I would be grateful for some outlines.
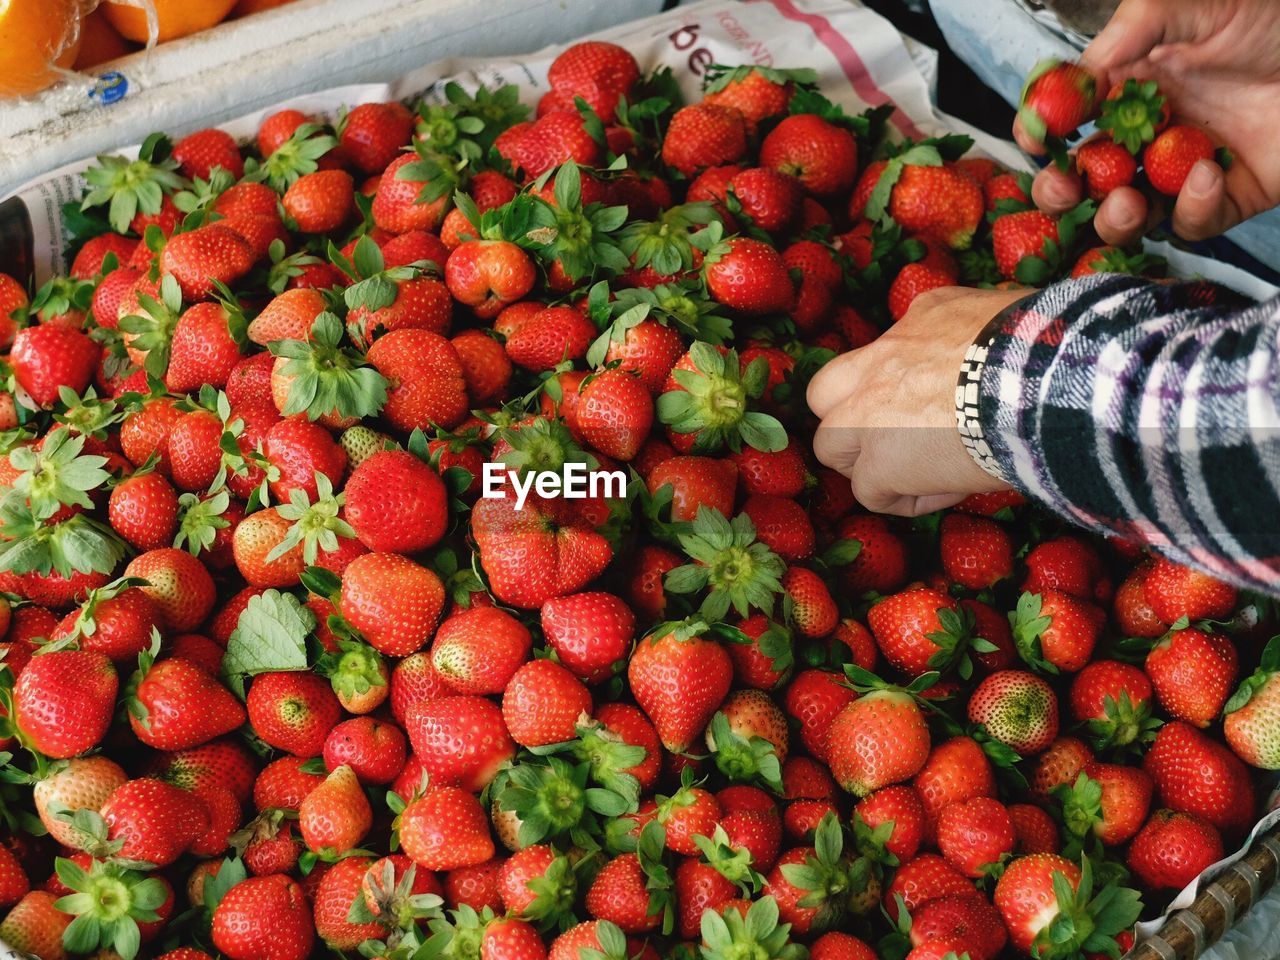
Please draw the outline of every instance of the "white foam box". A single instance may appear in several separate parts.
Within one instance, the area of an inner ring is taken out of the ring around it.
[[[211,125],[296,96],[347,84],[388,81],[421,65],[457,56],[478,57],[516,54],[573,39],[662,9],[662,0],[296,0],[291,4],[218,26],[99,67],[94,73],[118,72],[127,88],[122,98],[103,105],[103,87],[119,93],[123,81],[115,78],[92,95],[95,77],[76,78],[25,100],[0,100],[0,197],[23,182],[64,164],[139,141],[154,129],[179,134]]]

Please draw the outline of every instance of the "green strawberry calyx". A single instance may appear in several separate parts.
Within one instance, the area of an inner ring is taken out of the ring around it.
[[[1097,122],[1098,129],[1108,132],[1114,141],[1125,147],[1130,153],[1137,155],[1145,145],[1155,139],[1157,126],[1165,120],[1165,107],[1167,99],[1159,90],[1156,81],[1141,81],[1130,77],[1124,83],[1118,95],[1104,100],[1101,106],[1101,116]]]
[[[665,588],[677,594],[694,594],[707,590],[699,609],[700,615],[712,622],[722,620],[731,608],[745,618],[752,610],[771,611],[776,597],[782,592],[781,579],[786,567],[781,558],[756,538],[756,530],[748,515],[741,514],[728,521],[718,510],[700,506],[690,531],[679,535],[680,546],[693,562],[668,571],[664,578]]]
[[[1052,880],[1058,913],[1036,936],[1031,947],[1032,954],[1047,960],[1067,960],[1093,953],[1101,953],[1112,958],[1119,958],[1120,952],[1115,936],[1133,927],[1141,912],[1142,902],[1138,891],[1110,883],[1094,894],[1093,865],[1087,857],[1081,860],[1081,880],[1074,890],[1069,880],[1062,872],[1054,872]]]
[[[69,952],[77,954],[89,953],[100,948],[111,948],[124,960],[134,960],[142,943],[139,921],[153,923],[159,919],[157,911],[169,896],[164,882],[159,878],[113,863],[94,860],[87,870],[69,859],[59,858],[55,862],[55,871],[60,881],[74,892],[57,900],[53,907],[74,917],[63,933],[63,944]]]
[[[763,897],[752,904],[745,916],[736,909],[727,910],[722,914],[714,910],[705,910],[701,916],[702,954],[704,960],[802,960],[808,952],[801,944],[790,942],[791,924],[779,922],[779,910],[777,902],[773,897]]]
[[[304,412],[311,421],[332,413],[341,418],[367,418],[376,416],[386,401],[388,385],[380,373],[365,363],[363,357],[341,345],[343,337],[342,323],[335,314],[325,311],[315,318],[308,341],[290,340],[273,341],[268,347],[274,355],[288,359],[281,372],[292,379],[282,414],[287,417]]]
[[[707,742],[717,768],[731,781],[737,783],[749,783],[758,781],[778,794],[783,793],[780,763],[774,743],[758,735],[744,736],[734,731],[724,713],[718,710],[710,722],[707,735]]]
[[[1257,670],[1243,681],[1224,706],[1223,715],[1229,715],[1244,708],[1253,698],[1260,691],[1271,682],[1273,678],[1280,674],[1280,636],[1276,636],[1269,641],[1264,649]]]
[[[108,219],[114,232],[127,233],[136,214],[155,215],[160,213],[165,195],[182,189],[188,184],[178,172],[178,163],[169,156],[170,143],[162,134],[153,134],[144,141],[136,160],[130,161],[118,156],[98,156],[97,164],[84,172],[85,179],[90,188],[81,204],[81,211],[104,205],[108,205]]]
[[[703,862],[714,869],[729,881],[735,884],[745,897],[750,897],[759,892],[765,884],[765,878],[753,868],[753,857],[746,847],[733,845],[723,827],[717,824],[711,836],[693,835],[693,841],[701,854]]]
[[[743,370],[735,350],[722,351],[709,344],[695,340],[688,352],[694,366],[693,370],[675,369],[671,375],[680,388],[666,391],[657,398],[656,409],[659,420],[679,434],[695,434],[693,453],[713,453],[726,447],[735,452],[741,451],[743,444],[765,452],[776,452],[786,447],[788,440],[785,428],[774,416],[749,409],[750,402],[763,396],[768,381],[769,367],[766,358],[758,357]]]
[[[330,479],[322,472],[316,472],[317,497],[313,503],[303,488],[295,487],[290,490],[289,501],[276,508],[281,517],[292,522],[284,538],[267,554],[266,562],[273,562],[301,545],[305,564],[314,565],[320,551],[331,553],[339,549],[339,538],[354,539],[356,535],[354,530],[341,516],[346,493],[335,494]]]

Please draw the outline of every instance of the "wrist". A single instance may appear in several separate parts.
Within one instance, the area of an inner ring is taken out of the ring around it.
[[[954,409],[957,429],[964,447],[973,461],[987,474],[1004,482],[1009,481],[986,437],[981,415],[982,381],[991,345],[995,339],[1008,329],[1026,301],[1040,291],[1034,291],[1028,295],[1019,296],[1004,307],[986,324],[966,350],[958,373],[955,391]]]

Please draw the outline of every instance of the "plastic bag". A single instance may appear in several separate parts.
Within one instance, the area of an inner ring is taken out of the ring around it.
[[[80,46],[82,18],[93,10],[99,0],[11,0],[0,12],[0,97],[28,96],[39,92],[69,76]]]

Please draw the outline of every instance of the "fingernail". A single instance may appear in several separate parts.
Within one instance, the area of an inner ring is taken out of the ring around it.
[[[1218,177],[1213,165],[1207,161],[1201,160],[1196,163],[1191,170],[1187,179],[1186,188],[1189,196],[1195,198],[1203,198],[1207,196],[1216,188]]]

